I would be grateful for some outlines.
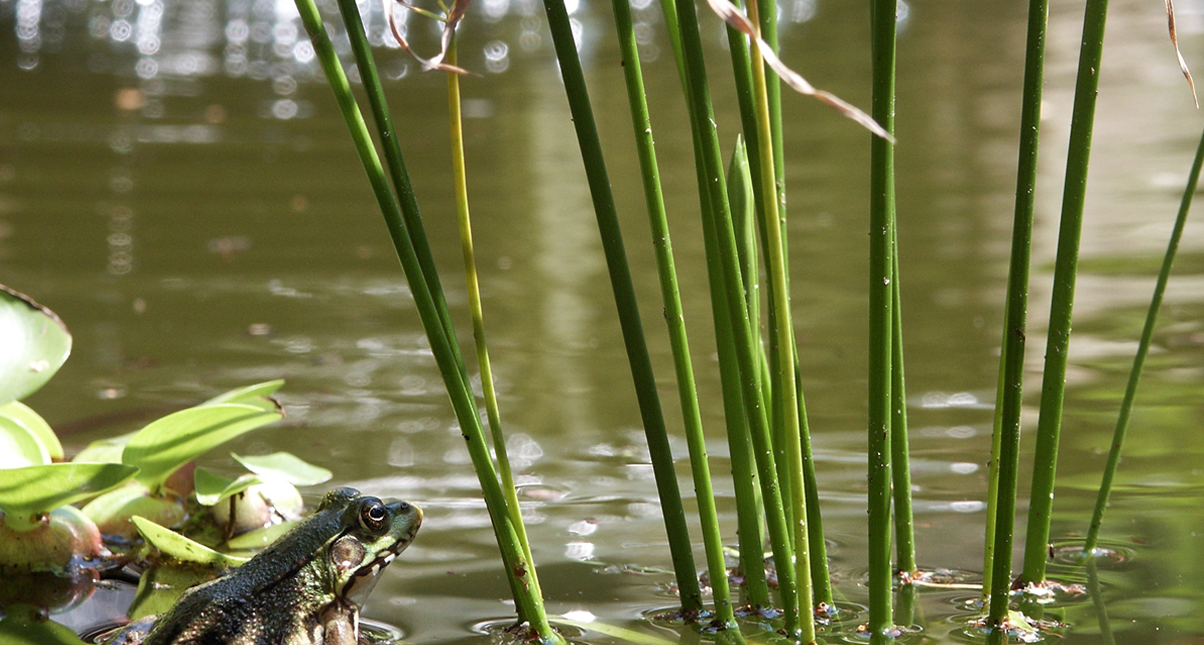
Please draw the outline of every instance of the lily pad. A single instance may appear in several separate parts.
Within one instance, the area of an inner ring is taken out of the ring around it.
[[[185,409],[154,421],[131,437],[122,454],[122,462],[140,468],[137,479],[153,491],[158,489],[173,471],[218,445],[247,432],[279,420],[283,415],[277,411],[267,411],[262,406],[222,403]]]
[[[65,458],[62,446],[52,428],[38,413],[19,401],[12,401],[5,405],[0,406],[0,418],[6,418],[11,419],[24,426],[46,448],[50,461],[61,461]]]
[[[194,474],[194,479],[196,498],[199,503],[204,506],[213,506],[220,501],[245,490],[261,481],[257,476],[249,474],[244,475],[236,479],[230,479],[203,469],[197,468]]]
[[[143,517],[133,516],[132,520],[146,541],[165,555],[179,561],[222,567],[239,566],[249,559],[220,553]]]
[[[51,460],[48,450],[38,437],[23,424],[9,417],[0,416],[0,469],[11,469],[39,465],[49,464]]]
[[[0,345],[0,404],[23,398],[38,389],[53,376],[65,361],[70,353],[72,338],[65,325],[53,312],[24,295],[0,285]]]
[[[287,452],[279,452],[260,456],[243,456],[231,453],[232,457],[252,472],[265,478],[276,478],[285,480],[297,486],[309,486],[326,482],[332,478],[331,471],[311,464]]]
[[[280,405],[269,397],[284,385],[284,380],[277,379],[232,390],[200,404],[206,406],[228,403],[254,405],[266,411],[280,411]]]
[[[31,466],[0,471],[0,506],[5,512],[5,520],[9,527],[17,531],[29,530],[36,526],[35,517],[59,507],[87,498],[117,487],[132,478],[138,471],[134,467],[118,464],[86,464],[64,463]]]

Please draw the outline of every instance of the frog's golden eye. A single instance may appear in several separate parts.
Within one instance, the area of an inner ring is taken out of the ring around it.
[[[380,531],[385,528],[385,522],[387,514],[385,507],[380,500],[374,498],[366,501],[361,506],[359,516],[360,523],[364,528],[374,532]]]

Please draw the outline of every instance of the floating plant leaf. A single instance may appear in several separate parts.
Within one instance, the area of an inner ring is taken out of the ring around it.
[[[243,456],[231,453],[232,457],[252,472],[265,478],[273,478],[282,479],[296,486],[309,486],[326,482],[332,478],[332,474],[329,470],[310,464],[288,452],[278,452],[272,454],[260,456]]]
[[[55,374],[70,353],[72,338],[62,321],[51,311],[24,295],[0,285],[0,366],[0,404],[23,398],[38,389]]]
[[[5,512],[5,521],[12,529],[20,531],[34,528],[34,516],[115,488],[132,478],[138,471],[135,467],[118,464],[86,464],[64,463],[31,466],[0,471],[0,506]]]
[[[141,516],[133,516],[132,520],[146,541],[165,555],[182,562],[190,562],[222,567],[237,566],[245,563],[248,559],[218,552]]]
[[[227,541],[225,546],[232,550],[252,550],[264,548],[273,543],[296,525],[297,521],[287,521],[244,533]]]
[[[72,459],[73,463],[122,463],[122,452],[129,441],[136,433],[132,432],[118,436],[94,441]]]
[[[0,418],[6,418],[11,419],[22,425],[44,446],[51,461],[62,461],[64,457],[62,446],[53,430],[43,418],[29,407],[17,401],[12,401],[5,405],[0,406]]]
[[[280,412],[267,410],[255,405],[220,403],[189,408],[156,420],[131,437],[122,454],[122,462],[139,467],[138,480],[154,491],[178,468],[215,447],[235,437],[278,420],[283,416]]]
[[[213,506],[220,501],[245,490],[251,486],[260,483],[260,479],[254,475],[248,474],[235,479],[230,479],[198,467],[194,473],[194,481],[196,498],[199,503],[205,506]]]
[[[0,643],[7,645],[86,645],[69,627],[47,619],[41,609],[32,605],[14,604],[5,607],[5,617],[0,622]]]
[[[228,403],[250,405],[258,407],[269,412],[280,412],[280,405],[269,397],[284,385],[284,380],[277,379],[232,390],[202,403],[201,406],[209,406]]]

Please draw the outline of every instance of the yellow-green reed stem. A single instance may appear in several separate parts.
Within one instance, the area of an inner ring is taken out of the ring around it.
[[[871,143],[869,319],[868,414],[868,494],[869,630],[872,643],[890,642],[893,634],[891,548],[891,435],[893,309],[894,237],[895,192],[893,144],[886,139],[874,136]],[[871,7],[872,71],[872,117],[890,133],[894,132],[895,98],[896,0],[873,0]]]
[[[742,283],[739,261],[719,146],[710,100],[697,17],[692,0],[676,0],[689,95],[687,103],[691,111],[691,124],[695,133],[696,157],[702,158],[704,174],[700,176],[709,201],[709,208],[704,208],[704,239],[708,239],[708,264],[717,263],[722,272],[722,284],[711,283],[712,290],[724,289],[732,327],[741,384],[742,398],[748,420],[762,487],[770,537],[778,570],[779,584],[785,606],[787,631],[799,635],[807,642],[814,641],[813,615],[809,610],[810,591],[803,595],[808,611],[800,615],[800,591],[796,586],[793,563],[794,557],[789,529],[781,513],[781,500],[775,480],[771,438],[764,424],[763,404],[757,360],[750,342],[751,334],[745,299],[739,296]]]
[[[1135,397],[1166,287],[1186,222],[1192,199],[1195,194],[1204,161],[1204,135],[1202,135],[1181,202],[1180,207],[1162,264],[1135,357],[1120,410],[1109,454],[1083,550],[1084,556],[1090,557],[1096,548],[1104,514],[1107,507],[1114,476],[1119,464],[1120,454],[1126,434]],[[1088,567],[1094,567],[1094,562],[1089,562]]]
[[[533,585],[535,594],[541,594],[525,528],[503,433],[485,334],[484,322],[473,243],[468,197],[462,126],[459,74],[448,72],[449,121],[452,149],[454,187],[471,318],[486,410],[494,448],[495,458],[510,516],[530,567],[527,573],[528,584]],[[450,66],[457,66],[457,46],[455,33],[453,33],[445,59]]]
[[[494,530],[508,574],[524,576],[530,567],[513,526],[505,510],[506,503],[495,473],[474,400],[464,377],[466,369],[453,348],[456,344],[454,329],[444,326],[445,315],[439,311],[442,301],[433,295],[430,285],[438,276],[425,276],[412,238],[417,232],[410,229],[393,194],[363,118],[313,0],[296,0],[299,13],[313,43],[316,54],[331,87],[381,210],[412,292],[418,312],[446,385],[478,476]],[[542,641],[548,643],[563,642],[547,622],[541,597],[531,593],[531,587],[519,584],[512,587],[526,593],[515,599],[518,606],[525,606],[528,619]],[[363,62],[359,55],[366,50],[366,39],[358,21],[348,21],[348,27],[359,27],[351,37],[365,86],[375,85],[370,91],[379,91],[380,83],[370,56]],[[403,199],[402,206],[414,204]],[[407,216],[418,217],[416,210]]]
[[[800,611],[811,615],[812,586],[808,530],[797,397],[792,321],[784,255],[784,244],[774,174],[767,170],[774,168],[773,145],[764,65],[758,39],[751,39],[749,44],[754,98],[757,115],[757,137],[762,171],[760,189],[763,194],[765,229],[768,233],[766,246],[768,271],[773,297],[770,307],[776,312],[777,386],[775,390],[775,421],[780,420],[782,426],[774,435],[784,438],[788,472],[789,499],[793,510],[792,537],[795,556],[794,565],[800,600]],[[758,0],[747,0],[750,21],[755,25],[760,23]],[[813,623],[804,620],[802,639],[806,642],[814,640]],[[808,623],[812,631],[808,633]]]
[[[599,138],[567,11],[563,0],[545,0],[545,8],[583,159],[617,307],[650,453],[683,609],[697,612],[703,606],[673,461],[630,272]]]
[[[901,303],[901,290],[899,276],[899,258],[896,226],[892,245],[894,249],[892,287],[892,404],[891,437],[893,493],[895,532],[896,571],[905,579],[916,572],[916,562],[910,469],[909,448],[904,370],[904,357],[902,340]]]
[[[1072,116],[1054,278],[1038,426],[1038,452],[1034,485],[1041,481],[1045,499],[1040,500],[1039,512],[1053,495],[1053,478],[1064,404],[1066,371],[1079,248],[1095,108],[1099,82],[1107,8],[1107,0],[1087,0],[1085,7],[1083,29]],[[1002,613],[997,614],[993,603],[990,618],[1002,619]],[[1046,540],[1041,540],[1041,544],[1027,546],[1045,548]]]
[[[626,0],[614,0],[613,7],[635,135],[664,306],[678,385],[678,389],[689,453],[717,621],[726,626],[735,625],[717,513],[707,460],[707,454],[681,302],[679,296],[674,259],[659,177],[652,132],[630,6]]]

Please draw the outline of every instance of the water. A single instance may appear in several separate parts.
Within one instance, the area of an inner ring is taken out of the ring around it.
[[[0,31],[0,279],[55,309],[75,333],[75,353],[55,379],[28,402],[62,431],[69,452],[240,384],[283,377],[286,421],[230,444],[240,454],[288,450],[334,471],[335,483],[415,501],[427,511],[423,533],[375,590],[365,615],[400,628],[408,641],[481,643],[513,613],[479,490],[407,290],[340,119],[288,1],[280,0],[1,0]],[[530,0],[477,3],[463,27],[461,63],[479,74],[464,80],[468,167],[481,286],[501,406],[548,606],[552,612],[587,611],[600,620],[675,640],[677,629],[644,616],[673,605],[667,548],[601,250],[541,7]],[[980,572],[985,477],[1011,216],[1025,15],[1021,4],[906,2],[899,45],[898,159],[901,256],[919,560],[925,567]],[[1103,65],[1053,537],[1062,546],[1084,533],[1126,373],[1201,123],[1167,41],[1161,5],[1115,0]],[[785,98],[793,302],[834,574],[840,591],[854,607],[863,600],[867,134],[806,98]],[[1104,539],[1131,556],[1101,572],[1104,604],[1118,642],[1188,642],[1204,635],[1200,445],[1204,231],[1190,223],[1140,395]],[[734,511],[711,336],[689,137],[658,9],[643,1],[635,9],[653,118],[726,542],[735,543]],[[581,3],[574,14],[670,428],[681,427],[616,49],[606,3]],[[399,132],[462,339],[469,340],[446,133],[444,81],[384,45],[379,51]],[[1081,12],[1073,2],[1055,2],[1051,14],[1029,340],[1026,428],[1035,427],[1035,408]],[[818,86],[868,106],[868,9],[859,3],[783,1],[783,58]],[[919,594],[925,630],[939,641],[958,640],[976,592],[948,588]],[[730,151],[737,121],[717,20],[704,19],[722,143]],[[1102,643],[1095,605],[1080,597],[1062,601],[1067,641]],[[1200,60],[1204,5],[1180,3],[1179,36],[1189,63]],[[423,52],[434,52],[434,30],[412,18],[409,32]],[[369,33],[385,45],[379,7],[367,2]],[[1065,582],[1086,582],[1081,568],[1053,565]],[[219,450],[205,464],[232,473],[236,465]]]

